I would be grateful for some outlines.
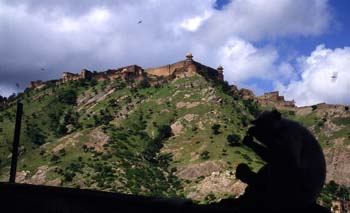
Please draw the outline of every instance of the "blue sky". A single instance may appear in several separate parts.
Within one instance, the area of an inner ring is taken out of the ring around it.
[[[84,1],[56,0],[49,1],[31,0],[0,0],[0,96],[22,91],[32,80],[58,79],[63,71],[78,72],[83,68],[99,71],[131,64],[137,64],[145,68],[163,65],[182,60],[187,52],[192,52],[195,60],[213,67],[223,64],[225,80],[240,87],[249,88],[259,95],[266,91],[278,90],[288,99],[294,99],[299,106],[324,102],[350,104],[350,51],[349,47],[350,29],[350,0],[269,0],[267,5],[266,0],[158,0],[100,1],[88,0]],[[337,77],[336,81],[330,80],[335,73]],[[17,82],[21,87],[16,87]]]
[[[302,55],[305,56],[309,55],[319,44],[324,44],[326,48],[335,49],[350,46],[350,15],[349,11],[350,7],[350,1],[342,0],[334,0],[329,3],[329,11],[332,15],[332,22],[328,28],[328,30],[316,36],[295,36],[280,38],[269,38],[254,42],[251,43],[255,45],[253,46],[262,47],[268,45],[273,45],[280,54],[280,56],[276,63],[281,63],[285,60],[290,60],[290,62],[294,67],[298,67],[298,56]],[[245,82],[248,84],[256,85],[258,94],[267,91],[275,90],[276,88],[271,81],[260,80],[255,78],[252,78]],[[218,10],[224,10],[226,6],[233,2],[230,0],[216,0],[213,7]],[[345,103],[349,104],[350,96],[350,90],[344,93],[344,95],[349,97],[348,100],[340,98],[328,101],[332,103]],[[327,98],[319,101],[309,103],[309,104],[321,102],[327,102]],[[291,55],[295,56],[290,59]],[[345,90],[350,89],[348,86]],[[289,96],[290,99],[295,97]],[[350,66],[349,70],[346,72],[350,72]],[[350,81],[348,77],[346,80]],[[296,77],[300,79],[300,76]]]
[[[314,50],[317,45],[324,44],[328,48],[332,49],[341,48],[346,46],[350,46],[350,15],[349,11],[350,7],[350,1],[342,0],[334,0],[329,2],[329,10],[332,15],[332,24],[330,25],[328,30],[316,36],[294,36],[276,39],[266,39],[255,42],[251,42],[256,46],[260,46],[271,45],[275,46],[280,54],[279,62],[286,60],[290,57],[290,54],[294,55],[308,55]],[[247,82],[251,84],[256,84],[265,91],[274,90],[274,85],[267,81],[260,81],[256,79],[252,78]],[[218,10],[223,10],[225,6],[231,3],[231,0],[217,0],[215,4],[214,3],[214,8]],[[295,67],[297,57],[294,57],[291,62]],[[349,93],[349,100],[350,98],[350,91]],[[347,100],[345,103],[349,103]]]
[[[289,48],[293,47],[297,49],[302,53],[307,54],[311,52],[319,43],[323,43],[328,47],[333,49],[339,47],[345,46],[349,46],[350,40],[350,15],[349,11],[350,7],[350,1],[344,0],[333,0],[329,2],[331,12],[333,16],[334,22],[329,31],[325,32],[319,36],[313,37],[297,37],[285,38],[281,40],[271,41],[266,41],[265,44],[268,42],[274,42],[278,45],[283,47],[288,46]],[[216,10],[222,10],[227,4],[231,3],[231,0],[217,0],[213,6]],[[259,43],[256,44],[259,45]]]

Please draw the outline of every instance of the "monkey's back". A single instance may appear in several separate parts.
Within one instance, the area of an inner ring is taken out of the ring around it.
[[[297,122],[286,119],[283,118],[281,121],[280,134],[286,134],[283,136],[284,140],[283,143],[301,143],[297,146],[289,146],[292,147],[297,147],[301,150],[290,150],[293,151],[299,152],[300,156],[300,167],[296,176],[297,177],[295,181],[299,181],[298,185],[299,185],[302,193],[300,199],[315,200],[319,194],[324,184],[326,176],[326,163],[324,155],[321,147],[319,143],[312,133],[306,128]]]

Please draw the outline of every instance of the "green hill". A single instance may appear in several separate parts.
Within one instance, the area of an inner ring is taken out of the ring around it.
[[[107,80],[83,79],[68,81],[61,83],[49,82],[40,88],[28,90],[2,105],[0,113],[0,178],[5,181],[8,179],[15,114],[15,102],[20,99],[24,106],[24,112],[20,144],[20,153],[17,171],[17,181],[26,183],[84,188],[124,193],[168,197],[185,197],[204,203],[215,201],[228,197],[236,197],[244,192],[245,184],[235,179],[235,168],[240,163],[246,163],[256,171],[265,163],[254,152],[240,144],[250,122],[262,110],[277,106],[258,106],[254,100],[247,100],[232,92],[231,88],[224,82],[213,80],[205,75],[206,70],[198,70],[197,73],[169,78],[158,83],[147,79],[135,80],[119,79]],[[279,109],[285,116],[300,122],[312,130],[319,140],[326,154],[329,171],[328,180],[335,180],[343,185],[350,186],[350,178],[341,176],[350,172],[346,169],[350,142],[350,112],[346,106],[320,106],[299,108],[293,107]],[[328,203],[333,197],[327,192],[322,196]]]

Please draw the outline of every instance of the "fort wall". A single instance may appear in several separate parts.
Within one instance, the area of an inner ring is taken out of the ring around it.
[[[43,82],[40,80],[36,81],[31,81],[28,87],[30,89],[39,89],[45,86],[44,82]]]
[[[62,82],[71,81],[82,79],[90,79],[103,80],[121,78],[126,79],[142,79],[147,76],[166,77],[170,76],[174,74],[179,74],[179,72],[196,72],[202,68],[205,67],[206,72],[213,78],[215,78],[218,80],[223,80],[222,70],[224,69],[220,66],[220,71],[214,69],[210,67],[205,66],[197,62],[193,61],[193,57],[191,53],[188,53],[185,60],[180,61],[173,64],[152,68],[149,68],[145,70],[141,67],[136,65],[133,65],[116,69],[112,69],[102,72],[92,72],[88,70],[84,69],[78,74],[68,72],[64,72],[61,79]]]
[[[129,77],[142,78],[144,74],[144,70],[139,66],[135,65],[131,65],[129,66],[120,68],[111,70],[112,69],[102,72],[92,72],[88,70],[84,69],[83,68],[80,74],[76,74],[68,72],[64,72],[62,76],[61,81],[63,82],[82,79],[94,79],[99,81],[100,80],[110,80],[118,78],[125,78]]]
[[[167,65],[154,68],[150,68],[145,70],[141,67],[136,65],[133,65],[115,69],[110,69],[106,71],[102,72],[92,72],[86,69],[81,70],[80,74],[77,74],[69,72],[63,72],[62,76],[59,82],[62,83],[69,81],[73,81],[81,79],[94,79],[99,81],[102,80],[110,80],[114,79],[119,78],[130,80],[140,80],[148,76],[149,79],[160,77],[174,77],[178,75],[181,75],[185,72],[194,73],[198,73],[207,77],[214,80],[223,81],[223,68],[220,66],[216,69],[203,65],[197,62],[193,61],[193,57],[191,53],[186,54],[186,59],[172,64]],[[33,89],[38,87],[40,83],[36,84],[34,83],[29,85],[29,88]],[[157,82],[160,79],[156,79]]]
[[[61,80],[63,81],[61,82],[65,82],[69,81],[76,80],[80,79],[80,76],[77,74],[72,73],[68,72],[63,72]]]
[[[181,68],[185,66],[186,61],[180,61],[176,63],[163,66],[154,68],[149,68],[145,70],[146,73],[151,75],[160,76],[169,76],[177,69]]]

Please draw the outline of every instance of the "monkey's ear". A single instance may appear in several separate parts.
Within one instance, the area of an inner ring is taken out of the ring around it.
[[[276,121],[279,121],[281,118],[281,113],[275,109],[271,111],[272,118]]]

